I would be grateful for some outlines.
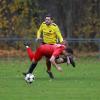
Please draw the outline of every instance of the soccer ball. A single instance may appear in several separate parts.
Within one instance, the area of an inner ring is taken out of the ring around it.
[[[30,73],[25,76],[25,80],[27,83],[31,83],[35,80],[35,76],[32,74]]]

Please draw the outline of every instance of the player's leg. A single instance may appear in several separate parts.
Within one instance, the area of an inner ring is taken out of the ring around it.
[[[41,52],[39,48],[35,51],[37,52],[33,52],[31,48],[28,46],[29,47],[25,47],[27,48],[27,52],[29,57],[32,62],[32,63],[29,68],[27,72],[22,74],[25,75],[29,73],[32,73],[36,66],[37,66],[37,62],[42,58],[42,56]]]
[[[30,58],[31,62],[32,60],[33,59],[35,55],[31,48],[29,47],[30,43],[29,42],[25,42],[24,45],[25,45],[28,56]],[[28,70],[28,71],[23,73],[23,75],[25,75],[29,73],[32,73],[35,68],[37,64],[37,63],[32,62]]]
[[[30,46],[26,47],[27,53],[31,61],[32,61],[32,60],[34,57],[34,53],[30,47],[28,47]]]
[[[26,44],[25,44],[27,52],[28,55],[31,61],[32,61],[32,60],[34,57],[34,53],[30,47]],[[25,75],[29,73],[32,73],[35,68],[37,64],[37,63],[32,62],[32,63],[29,68],[28,71],[23,73],[23,75]]]
[[[69,56],[70,63],[74,68],[76,66],[75,62],[73,58],[73,56]]]
[[[32,61],[33,57],[34,57],[34,53],[30,47],[30,42],[28,41],[27,40],[24,44],[26,48],[27,53],[31,61]]]
[[[28,71],[23,73],[24,77],[25,76],[27,75],[25,74],[32,73],[35,68],[36,68],[37,64],[37,63],[32,62],[32,63],[29,68]]]
[[[41,52],[39,48],[35,51],[37,52],[34,52],[30,49],[32,48],[27,48],[27,50],[30,60],[31,58],[32,63],[29,68],[28,72],[26,73],[32,73],[36,66],[37,66],[37,62],[41,59],[43,55],[42,56]]]
[[[51,71],[51,63],[47,57],[46,60],[47,71]]]
[[[46,58],[46,60],[47,72],[49,76],[49,77],[53,79],[54,77],[51,71],[51,61],[50,63],[49,58]]]

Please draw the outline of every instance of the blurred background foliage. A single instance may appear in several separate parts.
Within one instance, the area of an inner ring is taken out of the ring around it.
[[[0,0],[0,38],[6,37],[13,38],[32,38],[36,37],[36,33],[39,26],[44,19],[44,18],[47,13],[51,13],[54,18],[55,23],[57,23],[65,39],[66,38],[100,38],[100,0]],[[4,42],[3,43],[4,45]]]
[[[0,3],[0,37],[26,37],[26,36],[30,37],[34,37],[35,33],[36,33],[37,27],[35,20],[35,18],[36,16],[34,15],[38,13],[38,9],[37,7],[32,4],[34,4],[33,0],[22,0],[24,1],[20,0],[1,0]]]
[[[54,17],[55,22],[60,26],[62,33],[65,36],[63,37],[67,37],[71,38],[73,37],[77,38],[81,37],[86,38],[95,38],[95,37],[99,38],[100,36],[100,0],[0,0],[0,37],[34,37],[36,34],[37,29],[42,21],[46,13],[51,13]]]

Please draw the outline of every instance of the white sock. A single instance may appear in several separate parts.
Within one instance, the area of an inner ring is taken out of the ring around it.
[[[26,48],[29,48],[29,46],[26,46]]]
[[[67,63],[70,64],[70,60],[68,56],[67,57]]]

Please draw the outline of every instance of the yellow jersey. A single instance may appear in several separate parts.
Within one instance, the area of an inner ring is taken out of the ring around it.
[[[38,31],[37,32],[37,38],[40,38],[41,34],[43,38],[43,42],[49,44],[56,44],[57,42],[57,40],[58,38],[61,43],[63,40],[63,38],[60,31],[58,27],[55,23],[49,24],[51,25],[47,25],[45,24],[47,23],[43,22],[40,27]]]

